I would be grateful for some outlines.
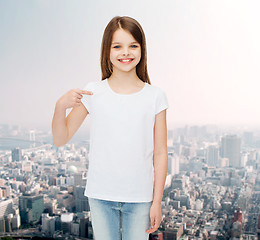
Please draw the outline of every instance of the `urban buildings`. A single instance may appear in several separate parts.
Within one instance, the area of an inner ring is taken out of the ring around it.
[[[232,167],[241,167],[241,158],[240,154],[241,148],[241,139],[235,135],[227,135],[221,138],[221,157],[230,159],[229,160],[229,166]]]
[[[44,205],[43,196],[41,195],[33,195],[25,194],[19,197],[19,207],[21,219],[21,223],[24,224],[35,224],[41,221],[41,215],[42,214],[44,209]]]
[[[260,132],[236,131],[231,132],[209,126],[187,126],[169,131],[168,148],[168,172],[161,206],[163,219],[158,230],[149,236],[149,240],[186,239],[255,239],[260,232]],[[29,143],[27,148],[11,148],[7,150],[0,150],[0,234],[23,234],[61,239],[94,239],[88,200],[84,195],[88,171],[88,165],[89,141],[68,144],[63,147],[57,148],[50,144],[43,144],[39,146]],[[37,131],[28,136],[35,142],[37,138]]]

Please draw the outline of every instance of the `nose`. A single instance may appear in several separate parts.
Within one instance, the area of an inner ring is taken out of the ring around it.
[[[123,56],[127,56],[129,53],[129,51],[127,47],[123,49]]]

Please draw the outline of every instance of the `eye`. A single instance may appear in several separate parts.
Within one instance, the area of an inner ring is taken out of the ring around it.
[[[121,47],[118,45],[117,45],[112,48],[116,48],[117,49]]]
[[[131,45],[131,48],[137,48],[139,46],[135,45]]]

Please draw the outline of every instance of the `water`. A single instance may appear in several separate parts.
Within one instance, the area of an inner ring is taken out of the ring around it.
[[[21,149],[26,149],[31,147],[32,143],[30,141],[20,140],[18,139],[14,139],[0,138],[0,150],[4,151],[9,150],[11,150],[17,147],[19,147]],[[40,146],[44,143],[40,142],[36,142],[35,145],[35,147]],[[43,142],[45,143],[50,143],[52,142],[46,139],[47,140]]]

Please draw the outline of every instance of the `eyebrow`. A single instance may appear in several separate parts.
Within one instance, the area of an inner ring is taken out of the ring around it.
[[[122,44],[119,42],[114,42],[111,44]],[[132,42],[129,44],[140,44],[137,42]]]

